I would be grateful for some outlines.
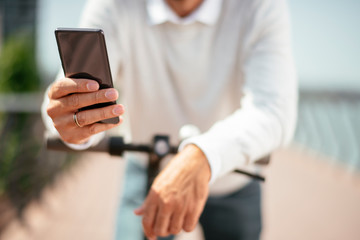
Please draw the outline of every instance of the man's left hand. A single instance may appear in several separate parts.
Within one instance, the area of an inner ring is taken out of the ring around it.
[[[150,239],[156,239],[157,235],[163,237],[172,234],[178,234],[182,229],[188,232],[194,230],[201,214],[208,196],[208,184],[210,179],[211,173],[210,167],[206,157],[202,151],[196,145],[187,145],[184,149],[175,156],[161,173],[156,178],[142,206],[134,211],[135,215],[142,215],[142,223],[145,235]]]

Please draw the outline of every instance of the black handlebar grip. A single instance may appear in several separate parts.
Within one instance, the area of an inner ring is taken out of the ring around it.
[[[123,155],[125,149],[124,148],[125,142],[124,144],[124,139],[121,137],[111,137],[109,143],[109,147],[108,152],[109,150],[110,155],[122,156],[122,153]]]
[[[56,151],[73,152],[78,152],[81,150],[77,150],[73,149],[67,145],[57,136],[56,136],[49,135],[45,136],[45,144],[47,149]],[[102,139],[96,146],[93,146],[87,149],[82,150],[84,151],[93,152],[108,152],[110,138],[106,138]]]

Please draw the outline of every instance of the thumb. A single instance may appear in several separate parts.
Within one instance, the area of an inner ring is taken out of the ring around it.
[[[134,210],[134,214],[138,216],[140,216],[144,214],[144,206],[143,205],[138,208]]]

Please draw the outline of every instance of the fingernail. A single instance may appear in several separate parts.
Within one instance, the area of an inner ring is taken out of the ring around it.
[[[120,115],[123,111],[123,108],[119,106],[117,106],[113,109],[113,113],[116,115]]]
[[[115,89],[110,89],[106,91],[105,96],[107,99],[111,100],[115,100],[117,97],[117,93]]]
[[[98,89],[98,84],[94,82],[91,82],[87,84],[87,87],[89,91],[94,91]]]

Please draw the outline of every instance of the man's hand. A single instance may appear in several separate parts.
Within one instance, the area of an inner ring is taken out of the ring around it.
[[[196,145],[188,145],[172,159],[165,169],[157,176],[146,199],[141,207],[135,210],[135,214],[139,215],[143,215],[142,222],[145,235],[150,239],[156,239],[157,236],[167,236],[171,234],[177,234],[183,229],[188,232],[194,229],[202,212],[208,196],[208,184],[211,173],[209,164],[203,152]]]
[[[47,113],[52,119],[55,127],[63,140],[69,143],[79,144],[85,142],[93,135],[102,131],[104,131],[119,125],[121,121],[117,124],[112,124],[96,123],[99,121],[110,118],[120,116],[124,111],[123,106],[118,104],[96,109],[80,111],[76,115],[78,122],[81,127],[77,126],[74,120],[74,115],[80,108],[99,103],[103,103],[111,101],[115,101],[118,97],[118,92],[112,88],[99,90],[99,85],[96,81],[85,79],[76,79],[64,78],[55,82],[51,87],[48,93],[50,102],[47,108]]]

